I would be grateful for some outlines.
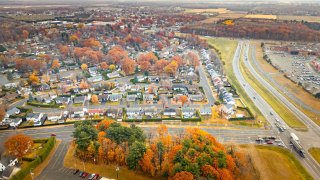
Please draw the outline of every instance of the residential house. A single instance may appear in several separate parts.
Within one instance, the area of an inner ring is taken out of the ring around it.
[[[101,75],[97,75],[92,77],[87,78],[88,82],[95,83],[103,80],[103,77]]]
[[[65,104],[65,105],[70,103],[71,98],[69,97],[57,97],[55,100],[56,104]]]
[[[157,76],[149,76],[148,78],[150,82],[153,82],[158,83],[160,80],[161,79]]]
[[[11,102],[16,99],[19,95],[18,93],[14,92],[10,93],[7,93],[3,98],[4,102],[7,102],[5,103]]]
[[[9,180],[11,177],[14,170],[14,166],[10,166],[6,168],[5,169],[2,174],[2,178],[5,180]]]
[[[126,100],[129,102],[134,102],[136,100],[137,96],[136,94],[128,94]]]
[[[106,115],[107,117],[116,118],[123,116],[122,115],[122,109],[114,108],[109,108],[108,110],[107,108]]]
[[[104,115],[105,111],[102,109],[88,109],[88,112],[87,112],[89,116],[98,116],[96,115],[100,116]]]
[[[190,94],[189,97],[190,101],[197,102],[201,102],[204,98],[202,94],[197,94],[193,95],[195,94]]]
[[[175,116],[177,115],[176,109],[172,108],[165,108],[163,114],[163,115],[168,116],[172,116],[170,117]]]
[[[97,76],[97,68],[95,67],[90,67],[88,70],[90,74],[90,76],[95,77],[93,76]]]
[[[234,114],[234,105],[228,104],[224,104],[224,106],[222,106],[222,111],[227,114],[231,115]]]
[[[154,95],[152,94],[146,93],[144,94],[143,95],[143,100],[146,101],[153,101]]]
[[[104,95],[98,95],[98,99],[100,103],[104,103],[107,102],[108,98],[108,95],[106,94],[102,94]]]
[[[114,78],[120,77],[120,76],[119,72],[115,71],[116,72],[109,73],[108,72],[107,77],[111,79]]]
[[[18,127],[22,122],[22,118],[14,118],[9,120],[11,120],[11,121],[9,125],[12,127]]]
[[[126,113],[128,117],[134,117],[138,116],[142,114],[142,112],[141,108],[127,108],[126,111],[127,109]]]
[[[20,113],[20,109],[19,109],[15,107],[11,109],[6,112],[5,118],[9,118],[11,115],[15,115]]]
[[[37,87],[38,92],[39,91],[46,91],[50,90],[50,85],[46,84],[47,83],[43,83],[41,84]]]
[[[202,107],[202,109],[201,107],[199,111],[201,116],[211,116],[212,114],[212,108],[210,107]]]
[[[77,112],[73,112],[71,115],[71,118],[79,118],[79,119],[84,117],[84,111],[75,111]]]
[[[9,167],[14,167],[12,166],[18,165],[18,159],[10,156],[1,156],[0,165],[0,172],[4,172],[5,169]]]
[[[112,102],[117,102],[122,98],[122,94],[112,94],[108,96],[108,100]]]
[[[130,88],[131,91],[140,91],[141,89],[142,88],[138,85],[132,85]]]
[[[188,92],[188,87],[185,85],[179,84],[175,84],[172,86],[172,90],[176,91],[185,92],[185,93]]]
[[[8,83],[4,84],[4,87],[7,89],[13,89],[18,87],[19,86],[19,82],[10,82],[12,83]]]
[[[181,111],[183,118],[189,118],[195,115],[196,114],[196,110],[193,108],[186,107],[182,107],[181,110]]]
[[[73,98],[73,103],[76,104],[83,104],[85,102],[86,98],[86,96],[78,96]]]
[[[43,114],[41,113],[29,113],[28,115],[27,113],[26,120],[29,121],[33,121],[35,126],[40,124],[41,125],[42,125],[42,121],[44,122],[42,118],[43,116]]]
[[[149,108],[145,108],[144,110],[144,114],[147,116],[154,116],[158,114],[157,108],[153,107]]]
[[[58,121],[62,119],[63,117],[62,112],[58,111],[59,112],[55,112],[47,113],[48,120],[51,121]]]

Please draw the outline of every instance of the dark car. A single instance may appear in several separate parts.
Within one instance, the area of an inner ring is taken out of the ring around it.
[[[86,178],[89,174],[85,172],[84,172],[82,176],[82,178]]]
[[[92,180],[95,176],[95,174],[90,174],[89,178],[87,179]]]
[[[79,171],[79,169],[76,169],[73,173],[74,175],[78,173]]]
[[[81,171],[80,170],[79,177],[83,177],[81,176],[85,173]]]
[[[52,133],[51,136],[56,136],[56,134]]]
[[[98,174],[96,174],[93,178],[92,180],[97,180],[98,179],[100,175]]]

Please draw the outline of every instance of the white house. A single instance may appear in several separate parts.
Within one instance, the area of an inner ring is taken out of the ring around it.
[[[163,113],[163,115],[168,116],[176,116],[177,114],[176,109],[172,108],[166,108]]]
[[[188,118],[194,116],[196,111],[194,110],[196,109],[186,107],[182,107],[181,111],[182,115],[184,118]]]

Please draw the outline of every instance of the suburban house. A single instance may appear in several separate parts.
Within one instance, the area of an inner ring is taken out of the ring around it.
[[[29,113],[28,115],[27,113],[26,119],[27,121],[31,121],[35,122],[35,123],[40,121],[43,115],[42,113]]]
[[[88,109],[87,113],[88,113],[89,116],[93,116],[97,115],[101,116],[104,115],[104,110],[102,109]]]
[[[76,104],[83,104],[85,102],[86,98],[86,96],[78,96],[73,98],[73,103]]]
[[[190,101],[197,102],[201,102],[204,98],[202,94],[190,94],[189,97]]]
[[[210,107],[202,107],[202,109],[201,107],[199,111],[201,116],[208,116],[212,115],[212,108]]]
[[[4,84],[4,86],[6,89],[10,89],[17,88],[19,86],[19,82],[10,82],[12,83],[8,83]]]
[[[84,117],[84,111],[77,111],[75,112],[74,112],[70,115],[72,119],[73,118],[79,118],[79,119]]]
[[[69,104],[71,99],[70,97],[57,97],[55,100],[56,104]]]
[[[19,109],[15,107],[11,109],[6,112],[5,118],[9,118],[11,115],[15,115],[20,113],[20,109]]]
[[[172,108],[165,108],[163,114],[163,115],[168,116],[176,116],[177,114],[176,109]]]
[[[12,127],[18,127],[22,122],[22,118],[6,118],[1,122],[5,122],[3,123],[10,125]]]
[[[47,113],[48,120],[51,121],[57,121],[61,120],[63,116],[62,113],[63,112],[50,112],[52,113]]]
[[[181,111],[183,118],[189,118],[195,115],[196,111],[195,109],[187,107],[183,107],[182,106]]]
[[[144,114],[147,116],[153,116],[158,114],[157,109],[158,108],[152,107],[150,108],[145,108],[144,110]]]
[[[234,106],[230,104],[224,104],[224,106],[222,106],[222,111],[227,114],[231,114],[229,115],[234,114]]]
[[[108,98],[108,95],[106,94],[102,94],[104,95],[98,95],[98,99],[100,103],[104,103],[107,102]]]
[[[152,94],[146,93],[144,94],[143,95],[143,100],[146,101],[153,101],[154,95]]]
[[[130,91],[140,91],[141,89],[142,88],[138,85],[132,85],[130,89]]]
[[[108,100],[112,102],[117,102],[122,98],[122,94],[112,94],[108,96]]]
[[[109,73],[108,72],[107,77],[111,79],[114,78],[120,77],[120,76],[119,72],[115,71],[116,72]]]
[[[89,82],[93,83],[98,82],[103,80],[103,77],[100,75],[96,75],[98,76],[95,76],[87,78],[88,82]]]
[[[0,165],[0,172],[3,172],[6,168],[16,166],[14,165],[18,165],[18,159],[13,157],[7,156],[1,156]]]
[[[106,116],[108,117],[115,118],[123,116],[122,115],[122,109],[114,108],[110,108],[106,110]]]
[[[188,87],[184,85],[180,84],[175,84],[172,86],[172,89],[173,91],[186,92],[184,93],[188,92]]]
[[[128,93],[126,100],[129,102],[134,102],[136,100],[137,96],[136,94],[131,94],[129,95]]]
[[[7,93],[3,98],[4,102],[10,102],[16,99],[19,95],[18,93],[14,92],[10,93]]]
[[[141,115],[142,111],[141,108],[127,108],[126,111],[127,116],[130,117],[135,117]]]

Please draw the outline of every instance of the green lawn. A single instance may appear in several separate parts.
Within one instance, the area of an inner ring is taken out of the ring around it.
[[[265,117],[261,114],[260,110],[255,106],[249,97],[245,92],[243,88],[242,88],[237,80],[233,71],[232,64],[233,57],[237,46],[237,42],[236,40],[232,40],[225,38],[208,38],[208,41],[209,45],[215,49],[219,55],[224,65],[224,70],[227,76],[229,82],[234,86],[241,98],[244,104],[250,108],[254,114],[257,120],[260,120],[264,122],[266,121]],[[245,125],[247,123],[241,123],[241,125]],[[251,123],[247,124],[251,126]],[[237,123],[239,122],[234,122]]]
[[[240,69],[243,75],[246,80],[263,98],[279,115],[288,125],[289,126],[296,129],[297,130],[305,131],[308,129],[307,128],[292,112],[288,109],[276,98],[260,83],[258,81],[250,72],[244,64],[244,63],[241,57],[240,68]]]
[[[313,147],[308,150],[308,151],[319,164],[320,164],[320,148],[316,147]]]

